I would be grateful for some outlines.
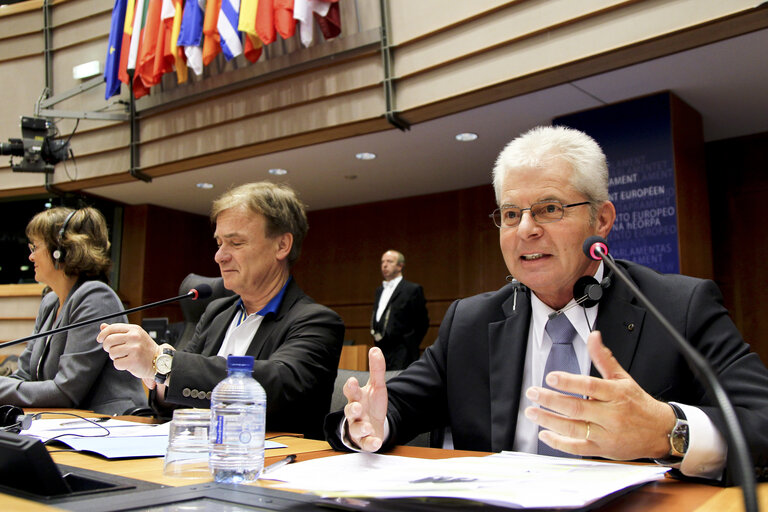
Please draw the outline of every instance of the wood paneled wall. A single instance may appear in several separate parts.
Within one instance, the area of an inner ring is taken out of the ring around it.
[[[178,295],[179,286],[184,277],[191,272],[211,276],[219,275],[218,267],[213,259],[216,248],[213,238],[213,229],[207,217],[151,205],[125,206],[124,215],[122,253],[121,258],[119,295],[126,304],[126,309]],[[168,317],[170,322],[183,321],[179,303],[173,303],[129,315],[130,322],[141,324],[141,318]]]
[[[422,344],[424,348],[435,340],[440,321],[451,302],[459,298],[503,287],[507,273],[499,248],[498,231],[488,216],[495,207],[492,187],[488,185],[463,190],[325,210],[308,213],[310,230],[293,274],[305,291],[317,301],[330,307],[341,315],[346,325],[346,338],[358,344],[372,345],[369,324],[376,288],[381,282],[380,257],[387,249],[397,249],[405,255],[404,277],[423,286],[430,318],[430,328]]]
[[[765,201],[768,191],[768,132],[710,143],[706,147],[707,173],[708,178],[714,260],[715,280],[723,293],[726,306],[729,310],[732,318],[745,338],[759,355],[764,363],[768,364],[768,316],[765,309],[768,304],[768,265],[766,261],[768,254],[768,212]]]

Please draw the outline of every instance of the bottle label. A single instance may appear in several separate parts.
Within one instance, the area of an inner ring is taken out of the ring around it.
[[[216,422],[216,433],[215,444],[222,444],[224,435],[224,417],[218,414]]]

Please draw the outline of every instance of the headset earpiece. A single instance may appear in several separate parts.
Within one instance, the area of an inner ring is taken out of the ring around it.
[[[24,412],[20,407],[12,405],[2,405],[0,408],[0,429],[6,431],[18,433],[22,428],[20,421],[19,423],[20,417],[24,417]]]
[[[68,214],[63,223],[58,233],[58,244],[56,248],[52,253],[55,268],[58,269],[59,268],[59,264],[64,258],[64,251],[62,247],[64,235],[69,222],[76,212],[78,210],[74,210]]]

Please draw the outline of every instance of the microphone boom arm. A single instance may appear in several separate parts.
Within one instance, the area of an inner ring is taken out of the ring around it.
[[[688,341],[680,335],[674,327],[627,276],[623,272],[601,244],[596,243],[591,246],[591,251],[597,255],[613,272],[630,290],[661,324],[674,340],[682,354],[697,377],[703,381],[711,397],[715,399],[722,412],[729,440],[736,457],[736,467],[739,474],[742,487],[745,510],[749,512],[759,511],[756,496],[756,486],[753,469],[746,441],[738,421],[734,408],[708,360],[692,347]]]
[[[187,298],[192,298],[195,300],[205,293],[199,293],[197,289],[192,289],[186,294],[144,305],[118,312],[105,315],[95,318],[60,327],[49,331],[39,332],[23,338],[2,343],[0,343],[0,349],[11,346],[45,336],[55,334],[87,325],[104,320],[154,307]]]

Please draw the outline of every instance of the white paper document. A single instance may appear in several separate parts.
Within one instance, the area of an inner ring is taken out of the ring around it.
[[[559,507],[564,508],[583,507],[619,491],[663,478],[668,468],[657,466],[643,466],[542,456],[515,452],[504,452],[484,457],[464,457],[436,460],[363,453],[356,453],[316,459],[284,466],[269,473],[269,479],[285,482],[287,487],[305,490],[327,497],[369,497],[390,498],[423,497],[458,498],[515,508]]]
[[[39,419],[32,421],[29,429],[19,432],[23,435],[37,438],[44,442],[54,440],[79,451],[93,452],[107,458],[158,457],[164,457],[167,448],[170,422],[162,424],[145,424],[113,419],[92,423],[86,420],[66,419]],[[266,449],[287,447],[287,445],[268,440],[264,443]]]

